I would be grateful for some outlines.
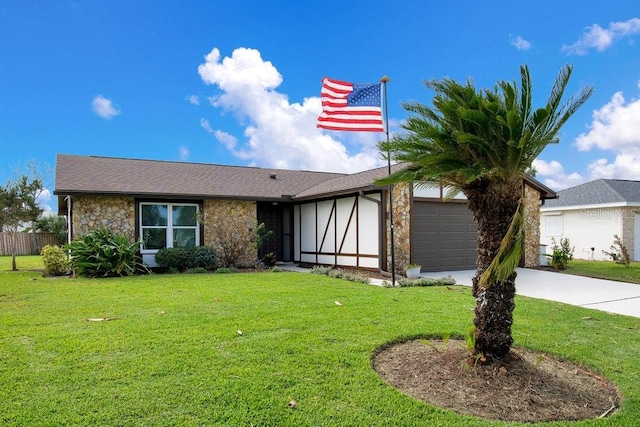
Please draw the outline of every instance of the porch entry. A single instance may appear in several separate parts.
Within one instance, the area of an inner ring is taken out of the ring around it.
[[[292,209],[290,205],[286,203],[272,202],[260,202],[257,206],[257,218],[258,224],[264,223],[266,230],[271,231],[272,235],[258,251],[259,258],[262,259],[264,255],[271,252],[275,254],[278,261],[288,262],[292,260],[293,229],[292,226]]]

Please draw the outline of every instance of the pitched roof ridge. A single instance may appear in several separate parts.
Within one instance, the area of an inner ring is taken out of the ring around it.
[[[348,176],[350,174],[346,173],[325,171],[318,171],[299,169],[270,168],[257,166],[233,165],[228,165],[216,163],[210,163],[187,161],[172,160],[150,159],[122,157],[92,155],[58,154],[58,156],[101,159],[114,160],[131,161],[150,162],[159,163],[180,164],[202,166],[208,166],[224,168],[233,168],[250,169],[266,171],[275,171],[298,172],[333,175],[336,177]]]
[[[613,179],[602,179],[602,180],[612,192],[623,200],[624,200],[628,199],[623,195],[615,188],[611,184],[612,181],[617,181]]]

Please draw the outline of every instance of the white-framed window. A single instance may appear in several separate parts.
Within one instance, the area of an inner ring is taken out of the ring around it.
[[[557,237],[563,235],[563,216],[559,213],[555,213],[551,214],[544,214],[545,228],[545,235],[548,237]]]
[[[200,246],[200,229],[198,220],[199,204],[178,203],[140,202],[139,209],[140,239],[142,243],[142,253],[154,253],[165,247],[187,247]]]

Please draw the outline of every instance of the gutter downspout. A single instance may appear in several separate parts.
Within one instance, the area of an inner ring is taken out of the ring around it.
[[[67,229],[68,227],[67,234],[67,243],[70,244],[72,239],[72,222],[71,218],[72,206],[71,208],[72,201],[72,197],[69,195],[64,198],[64,199],[67,203]]]

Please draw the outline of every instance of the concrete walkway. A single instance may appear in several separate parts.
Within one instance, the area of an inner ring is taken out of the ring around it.
[[[612,313],[621,314],[640,318],[640,284],[635,284],[599,279],[525,268],[517,268],[516,294],[536,298],[549,300]],[[463,271],[448,271],[433,273],[422,273],[421,276],[428,277],[452,276],[459,285],[471,286],[475,270],[465,270]]]
[[[586,277],[526,268],[517,268],[516,293],[523,296],[554,301],[607,312],[631,316],[640,318],[640,284],[634,284]],[[471,286],[475,270],[465,270],[461,271],[448,271],[429,273],[421,273],[422,277],[440,278],[450,276],[460,285]],[[309,268],[302,268],[293,263],[279,263],[278,267],[288,271],[305,272],[311,272]],[[370,284],[382,286],[384,281],[377,279],[370,279]],[[395,280],[399,280],[402,276],[398,276]]]

